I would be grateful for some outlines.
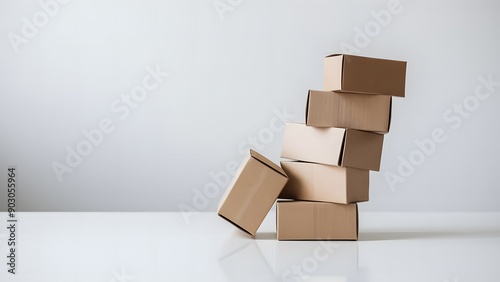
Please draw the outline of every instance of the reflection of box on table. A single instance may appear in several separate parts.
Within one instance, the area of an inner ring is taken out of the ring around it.
[[[336,280],[329,279],[325,281],[351,281],[346,278],[358,272],[358,242],[320,241],[278,241],[277,246],[276,265],[276,273],[278,278],[282,278],[282,281],[295,281],[297,271],[293,272],[299,266],[303,273],[309,276],[308,281],[315,281],[314,278],[328,277],[335,276]]]
[[[248,240],[248,238],[243,238],[243,236],[233,236],[235,235],[229,237],[222,254],[221,255],[218,260],[219,264],[227,279],[227,281],[267,281],[273,277],[274,271],[264,257],[261,248],[258,247],[257,240]],[[275,251],[275,247],[274,245],[273,251]]]

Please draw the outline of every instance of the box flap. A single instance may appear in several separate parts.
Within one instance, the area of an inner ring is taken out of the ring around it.
[[[331,57],[340,56],[344,56],[347,62],[348,58],[354,58],[369,59],[385,61],[390,61],[402,63],[406,63],[405,61],[390,59],[382,58],[378,58],[363,56],[356,55],[350,54],[344,54],[338,53],[340,54],[333,54],[325,56],[326,58]]]
[[[305,117],[305,121],[306,125],[308,124],[309,108],[310,98],[311,94],[311,90],[308,90],[308,93],[306,101]]]
[[[250,154],[251,156],[267,166],[271,168],[277,172],[288,178],[286,174],[282,168],[259,153],[251,149],[250,150]]]
[[[325,58],[338,56],[342,56],[345,54],[332,54],[325,56]]]

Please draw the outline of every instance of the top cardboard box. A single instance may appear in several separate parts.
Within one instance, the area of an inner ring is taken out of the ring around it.
[[[364,94],[378,94],[405,97],[406,62],[402,61],[388,60],[341,54],[334,54],[326,57],[324,63],[324,90],[331,91]]]
[[[227,220],[242,230],[253,236],[276,200],[288,180],[285,172],[277,165],[257,152],[250,150],[235,174],[219,204],[218,211],[218,215]]]

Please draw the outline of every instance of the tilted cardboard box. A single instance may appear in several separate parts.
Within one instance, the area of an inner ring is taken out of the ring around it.
[[[253,236],[269,211],[286,183],[289,180],[285,173],[280,167],[257,152],[250,150],[235,174],[219,204],[218,211],[218,215],[224,218],[239,228]]]
[[[380,167],[381,156],[384,136],[380,134],[350,129],[330,127],[331,128],[318,128],[296,123],[287,123],[285,126],[281,156],[289,159],[331,165],[378,171]]]
[[[277,201],[277,240],[358,240],[358,213],[357,204],[340,204],[321,202],[295,201]]]
[[[324,61],[324,90],[331,91],[346,92],[366,94],[379,94],[405,97],[406,62],[400,61],[371,58],[351,55],[338,54],[334,54],[326,57]]]
[[[392,97],[387,95],[372,95],[345,93],[340,93],[325,91],[309,90],[306,109],[306,125],[317,127],[338,127],[355,129],[380,133],[384,134],[389,131],[391,116],[391,105]]]
[[[356,202],[369,201],[369,171],[354,168],[333,166],[320,164],[292,161],[282,161],[281,166],[289,178],[288,182],[280,193],[279,198],[284,199],[288,199],[331,202],[344,204]]]

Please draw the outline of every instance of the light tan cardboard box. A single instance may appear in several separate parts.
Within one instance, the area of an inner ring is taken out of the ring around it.
[[[369,171],[353,168],[294,161],[282,161],[281,166],[289,178],[288,182],[280,193],[279,198],[311,201],[320,201],[347,204],[348,203],[369,201]]]
[[[316,127],[334,127],[349,128],[380,133],[383,134],[389,132],[391,117],[391,103],[392,97],[387,95],[372,95],[345,93],[341,93],[325,91],[309,90],[306,109],[306,125]]]
[[[379,171],[383,144],[383,135],[375,133],[350,129],[330,127],[331,128],[318,128],[296,123],[287,123],[285,127],[282,148],[281,157],[289,159],[331,165],[369,170]]]
[[[321,202],[297,201],[277,201],[277,236],[278,240],[358,240],[358,213],[357,204],[340,204]]]
[[[402,61],[389,60],[341,54],[334,54],[326,57],[324,61],[324,90],[331,91],[345,92],[367,94],[379,94],[405,97],[406,62]]]
[[[253,150],[250,150],[238,169],[228,187],[219,204],[218,211],[218,215],[224,218],[242,230],[254,236],[258,228],[271,208],[286,183],[289,180],[285,173],[279,166]]]

